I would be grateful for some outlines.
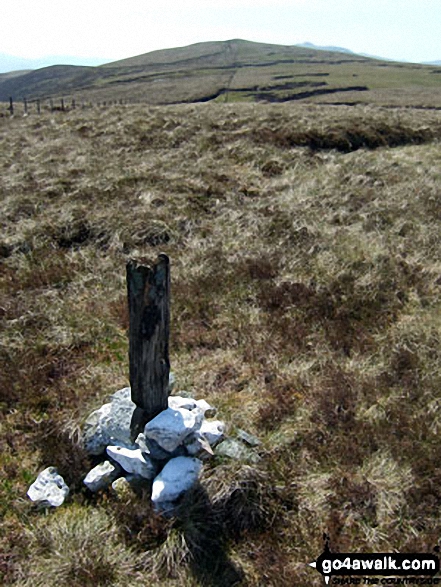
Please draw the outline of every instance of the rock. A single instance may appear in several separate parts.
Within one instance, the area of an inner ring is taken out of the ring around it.
[[[177,498],[192,487],[197,482],[202,466],[202,462],[195,458],[181,456],[170,460],[154,480],[152,490],[152,501],[158,508],[167,507],[170,502],[174,502]]]
[[[211,418],[216,414],[217,410],[213,407],[204,399],[196,400],[189,396],[181,396],[169,396],[168,401],[168,406],[173,409],[177,409],[180,408],[190,410],[190,411],[197,410],[205,417]]]
[[[83,428],[84,444],[88,453],[92,455],[99,455],[105,451],[107,445],[112,444],[121,444],[128,447],[133,447],[130,434],[130,425],[135,406],[131,399],[131,387],[126,387],[117,391],[110,396],[110,402],[105,404],[90,414],[86,420]],[[174,376],[170,371],[169,380],[169,393],[173,387],[175,380]]]
[[[169,377],[168,392],[171,393],[175,385],[176,379],[174,374],[171,370],[169,373]]]
[[[197,457],[202,460],[205,460],[212,457],[214,454],[212,449],[209,443],[200,432],[196,432],[185,440],[185,447],[188,455],[191,456]]]
[[[237,429],[237,437],[241,440],[247,444],[252,447],[255,447],[261,445],[261,441],[255,436],[241,429]]]
[[[225,424],[218,420],[210,421],[204,420],[201,425],[200,432],[212,447],[213,446],[220,442],[224,437]]]
[[[130,449],[120,446],[108,446],[106,450],[108,455],[120,465],[126,472],[138,475],[146,479],[150,479],[154,478],[156,471],[155,466],[149,458],[142,454],[141,449]]]
[[[113,464],[109,461],[105,461],[95,467],[88,473],[83,482],[92,492],[96,492],[107,487],[111,483],[117,479],[122,473],[121,467]]]
[[[197,401],[190,397],[174,396],[168,396],[168,407],[172,409],[176,409],[180,408],[190,410],[190,411],[197,407]]]
[[[38,475],[37,479],[30,487],[27,493],[28,497],[34,502],[41,506],[46,507],[50,506],[55,507],[61,506],[69,493],[69,489],[65,483],[63,478],[59,475],[55,467],[48,467]]]
[[[203,413],[205,418],[211,418],[215,416],[217,412],[217,409],[210,405],[206,400],[202,399],[196,401],[197,406]]]
[[[260,457],[249,449],[245,447],[242,443],[234,439],[228,438],[219,444],[214,451],[216,456],[222,456],[230,458],[237,460],[250,462],[254,464],[260,461]]]
[[[146,492],[151,495],[152,479],[148,480],[137,475],[128,474],[126,477],[120,477],[112,483],[111,487],[119,499],[128,498],[136,494],[140,497],[145,498]]]
[[[140,433],[137,437],[135,441],[135,446],[140,449],[142,453],[147,453],[145,454],[149,455],[150,451],[148,446],[146,437],[145,437],[144,433]]]
[[[135,405],[130,398],[130,388],[124,388],[111,396],[111,402],[104,405],[96,411],[92,412],[85,422],[83,430],[85,447],[88,453],[94,455],[98,455],[104,452],[107,445],[121,443],[127,446],[131,446],[130,429],[131,420]]]
[[[118,441],[128,445],[132,445],[130,434],[130,425],[133,412],[136,406],[130,399],[130,388],[125,388],[114,394],[114,398],[111,403],[111,407],[110,412],[105,414],[101,420],[101,425],[107,432],[110,438],[111,443],[114,441]]]
[[[110,437],[108,431],[103,427],[102,422],[107,415],[110,414],[111,407],[111,403],[103,405],[100,409],[96,410],[89,415],[84,424],[83,429],[83,435],[85,448],[88,453],[92,455],[98,455],[102,453],[107,445],[110,441]]]
[[[159,415],[146,424],[144,431],[145,437],[156,441],[160,447],[169,452],[173,452],[182,442],[186,437],[200,427],[202,419],[202,413],[198,410],[191,411],[181,408],[174,409],[168,408],[162,411]]]
[[[113,402],[119,402],[117,401],[126,402],[131,402],[133,403],[131,399],[131,388],[129,387],[125,387],[113,393],[110,397],[110,401]]]
[[[160,461],[186,455],[186,452],[184,447],[180,445],[174,451],[170,452],[163,449],[155,440],[147,438],[142,432],[137,438],[137,443],[143,454],[144,453],[151,459]]]
[[[124,477],[120,477],[114,481],[111,485],[112,488],[119,498],[124,498],[129,496],[133,493],[129,481]]]

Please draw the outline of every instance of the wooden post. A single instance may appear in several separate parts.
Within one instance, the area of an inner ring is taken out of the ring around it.
[[[127,279],[129,314],[129,353],[131,397],[136,406],[131,423],[131,436],[134,441],[146,424],[168,406],[168,391],[170,364],[169,357],[170,291],[170,277],[169,258],[164,254],[160,254],[157,261],[151,265],[142,265],[133,260],[127,264]]]
[[[41,112],[41,108],[40,99],[37,99],[37,112],[40,116]]]
[[[11,96],[9,99],[10,106],[9,104],[9,111],[11,116],[13,116],[14,112],[13,99]]]
[[[65,107],[64,100],[62,97],[60,102],[61,106],[61,111],[65,112],[63,111],[65,111]]]
[[[76,101],[77,100],[73,99],[72,100],[71,106],[74,111],[76,108]]]
[[[52,113],[54,110],[54,105],[52,97],[50,100],[50,109]]]
[[[27,99],[25,98],[23,99],[24,111],[24,112],[25,117],[28,113]]]

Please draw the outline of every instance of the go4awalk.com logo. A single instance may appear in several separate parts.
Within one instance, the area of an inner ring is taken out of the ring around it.
[[[325,545],[324,552],[313,562],[308,564],[323,575],[326,584],[332,583],[338,585],[441,585],[441,579],[434,577],[440,571],[440,564],[438,556],[434,554],[414,554],[388,553],[366,554],[332,553],[329,546],[329,537],[324,535]]]

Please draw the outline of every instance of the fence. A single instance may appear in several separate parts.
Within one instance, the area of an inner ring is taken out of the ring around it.
[[[46,99],[35,99],[29,100],[25,98],[21,101],[15,102],[11,96],[6,104],[5,111],[11,116],[18,114],[22,114],[26,116],[32,113],[40,114],[44,111],[49,112],[65,112],[81,108],[81,109],[97,107],[104,107],[116,105],[134,104],[135,100],[114,100],[98,102],[86,101],[77,102],[75,98],[68,100],[63,98],[59,99],[48,98]]]

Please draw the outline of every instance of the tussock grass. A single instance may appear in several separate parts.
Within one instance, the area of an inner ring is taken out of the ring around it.
[[[0,532],[0,579],[5,584],[51,584],[57,564],[70,574],[78,550],[84,568],[109,585],[123,584],[117,568],[102,561],[125,558],[133,585],[140,576],[161,585],[318,585],[321,578],[305,565],[322,551],[322,533],[329,532],[333,549],[343,552],[431,551],[439,538],[439,432],[441,427],[440,312],[439,298],[441,283],[439,113],[407,109],[281,105],[219,104],[194,106],[115,108],[0,120],[1,178],[0,225],[0,406],[1,410],[0,511],[4,517]],[[116,500],[109,493],[94,498],[81,489],[81,479],[90,464],[80,448],[80,422],[115,390],[128,384],[125,264],[129,256],[154,256],[163,249],[172,259],[172,311],[171,362],[181,389],[216,404],[232,435],[238,427],[260,436],[262,461],[253,466],[217,460],[206,467],[199,487],[185,498],[178,516],[170,520],[156,518],[142,494]],[[23,496],[39,470],[54,463],[73,489],[70,501],[47,516],[33,509]],[[86,557],[78,537],[82,532],[91,546]],[[108,533],[108,546],[93,536]],[[63,536],[63,549],[54,547]]]
[[[48,518],[42,518],[31,531],[30,550],[33,555],[31,560],[23,563],[18,573],[24,586],[70,585],[74,587],[115,585],[142,585],[144,580],[140,571],[142,567],[142,558],[137,556],[130,550],[122,547],[118,540],[118,528],[101,510],[89,508],[78,509],[73,508],[58,512]]]

